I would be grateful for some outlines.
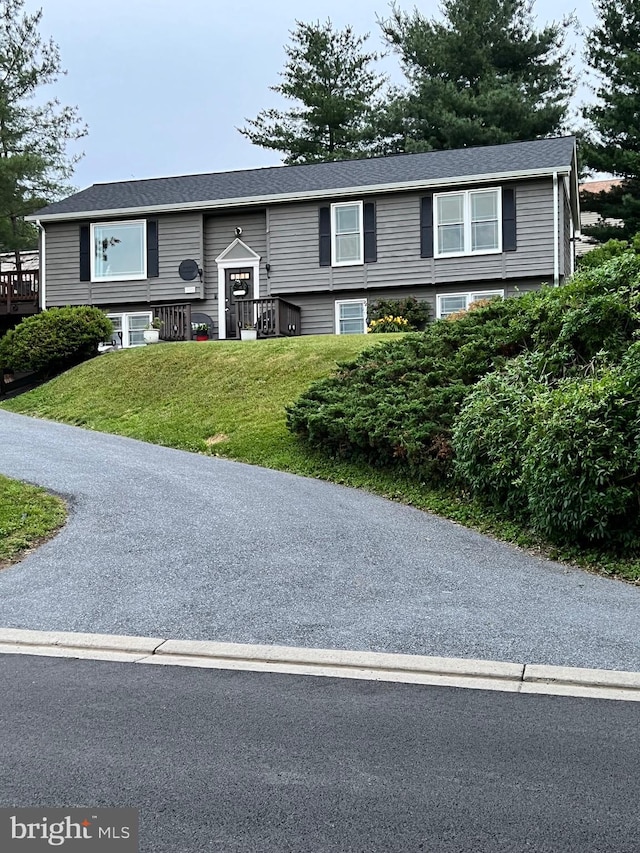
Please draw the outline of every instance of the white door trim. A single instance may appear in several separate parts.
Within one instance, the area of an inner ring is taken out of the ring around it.
[[[217,261],[218,273],[218,317],[219,339],[222,340],[226,339],[225,282],[227,269],[251,268],[253,272],[253,294],[251,298],[255,299],[259,299],[259,276],[260,258],[256,255],[255,259],[245,259],[221,260]]]

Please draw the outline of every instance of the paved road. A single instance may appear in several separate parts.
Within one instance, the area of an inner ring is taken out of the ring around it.
[[[310,853],[338,851],[400,853],[569,853],[637,853],[640,825],[637,797],[640,780],[639,712],[636,703],[572,699],[322,678],[219,671],[0,655],[0,806],[127,806],[141,809],[141,853]]]
[[[119,633],[180,638],[415,653],[640,670],[640,589],[538,559],[441,519],[354,490],[268,470],[187,453],[0,411],[0,472],[46,486],[68,496],[72,517],[63,532],[20,564],[0,573],[0,625],[4,627]]]

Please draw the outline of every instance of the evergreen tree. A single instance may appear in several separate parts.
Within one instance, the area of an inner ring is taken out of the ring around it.
[[[44,41],[39,32],[42,10],[29,14],[24,11],[25,0],[0,0],[0,248],[5,251],[16,251],[16,268],[20,269],[20,251],[37,245],[37,229],[22,219],[43,204],[58,197],[68,190],[67,182],[77,159],[67,155],[67,143],[84,135],[86,130],[79,120],[75,109],[61,106],[56,99],[44,100],[40,95],[42,87],[56,82],[63,73],[58,48],[52,40]]]
[[[573,24],[571,19],[535,30],[530,0],[442,0],[443,20],[425,18],[417,9],[407,14],[392,3],[390,18],[379,20],[386,41],[399,56],[408,84],[407,91],[396,91],[386,112],[384,151],[419,151],[493,144],[549,136],[563,131],[574,82],[564,43],[567,28]]]
[[[270,88],[295,104],[288,110],[266,109],[239,131],[256,145],[282,152],[285,164],[294,164],[347,159],[364,156],[371,150],[375,136],[374,123],[380,91],[386,81],[372,66],[380,58],[376,52],[365,53],[362,47],[369,36],[357,37],[351,27],[335,31],[330,21],[307,24],[297,21],[295,30],[291,32],[291,42],[285,49],[287,57],[281,83]]]
[[[584,193],[581,200],[584,208],[599,213],[601,217],[623,220],[622,226],[604,224],[584,229],[585,233],[603,240],[614,238],[628,239],[640,231],[640,7],[637,0],[594,0],[598,21],[587,37],[587,61],[600,79],[595,91],[597,103],[584,109],[585,117],[590,121],[593,132],[591,139],[584,144],[582,154],[585,165],[592,171],[611,173],[623,181],[608,192],[598,194]]]

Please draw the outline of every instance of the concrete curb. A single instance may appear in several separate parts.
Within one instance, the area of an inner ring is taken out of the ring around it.
[[[0,628],[0,653],[39,655],[192,667],[323,676],[496,690],[512,692],[640,701],[640,672],[589,669],[481,660],[356,651],[175,640],[158,638],[64,632],[49,632]]]

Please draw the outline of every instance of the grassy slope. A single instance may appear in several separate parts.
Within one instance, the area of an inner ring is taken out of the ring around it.
[[[248,343],[185,343],[135,349],[109,354],[84,364],[33,391],[3,403],[4,408],[34,416],[43,417],[191,451],[208,453],[364,488],[442,515],[521,546],[540,549],[553,558],[575,560],[581,564],[633,580],[640,579],[640,561],[623,562],[593,554],[579,554],[546,549],[528,533],[477,504],[450,492],[433,490],[399,475],[375,471],[366,466],[331,459],[302,445],[286,430],[284,410],[315,379],[331,374],[337,361],[348,360],[363,349],[389,336],[321,336]]]
[[[51,495],[41,489],[0,476],[0,568],[19,559],[25,552],[53,534],[65,522],[66,512],[64,503],[61,499]]]
[[[331,374],[337,361],[351,359],[376,339],[363,336],[325,336],[275,340],[256,343],[186,343],[134,349],[108,354],[84,364],[31,392],[8,401],[4,407],[13,411],[62,421],[191,451],[217,453],[233,458],[275,467],[284,462],[292,441],[285,427],[284,406],[298,397],[314,379]]]

